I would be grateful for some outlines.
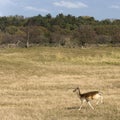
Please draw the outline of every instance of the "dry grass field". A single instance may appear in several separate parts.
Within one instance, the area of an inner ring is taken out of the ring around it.
[[[43,47],[32,47],[34,48],[24,49],[17,48],[11,49],[0,49],[0,120],[119,120],[120,118],[120,48],[105,47],[95,48],[77,49],[79,48],[71,49],[65,48]],[[79,112],[80,101],[74,93],[71,91],[78,86],[81,88],[81,92],[86,92],[94,90],[99,90],[103,92],[104,99],[104,103],[96,106],[94,100],[92,103],[96,110],[92,110],[86,103],[83,107]]]

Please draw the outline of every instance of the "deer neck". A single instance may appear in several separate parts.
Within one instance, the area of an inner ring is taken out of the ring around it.
[[[80,97],[81,97],[81,93],[80,90],[81,89],[77,90],[77,96]]]

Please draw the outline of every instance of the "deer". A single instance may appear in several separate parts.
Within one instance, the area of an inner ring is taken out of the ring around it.
[[[87,102],[89,106],[90,106],[93,111],[94,109],[94,108],[90,102],[92,100],[97,100],[96,105],[100,104],[99,103],[99,102],[103,103],[103,99],[102,92],[98,91],[92,91],[85,93],[81,94],[80,89],[79,87],[76,88],[72,91],[77,93],[77,95],[81,101],[81,104],[79,109],[80,111],[83,105],[85,101],[86,102]]]

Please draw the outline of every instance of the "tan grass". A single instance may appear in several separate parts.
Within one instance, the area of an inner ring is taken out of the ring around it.
[[[51,48],[32,48],[28,49],[10,49],[2,50],[0,56],[0,119],[3,120],[118,120],[120,117],[120,91],[120,53],[118,48],[101,48],[83,49]],[[92,104],[96,107],[94,112],[86,103],[80,112],[78,110],[80,102],[76,95],[72,91],[76,86],[81,86],[81,92],[87,92],[93,90],[99,90],[103,92],[104,98],[104,104],[96,106],[93,100]]]

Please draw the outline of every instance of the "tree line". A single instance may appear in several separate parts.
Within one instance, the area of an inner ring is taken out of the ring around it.
[[[45,16],[39,15],[27,18],[23,16],[17,16],[19,15],[14,16],[10,16],[0,17],[0,46],[7,46],[11,47],[15,46],[22,47],[28,47],[31,45],[55,46],[76,47],[84,47],[88,45],[92,45],[109,44],[114,46],[119,45],[120,45],[120,20],[118,19],[110,19],[100,20],[95,20],[94,17],[86,16],[78,16],[78,17],[70,15],[59,14],[54,17],[52,17],[50,13]]]

